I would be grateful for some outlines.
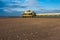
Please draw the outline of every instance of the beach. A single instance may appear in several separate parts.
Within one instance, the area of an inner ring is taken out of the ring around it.
[[[60,18],[0,18],[0,40],[60,40]]]

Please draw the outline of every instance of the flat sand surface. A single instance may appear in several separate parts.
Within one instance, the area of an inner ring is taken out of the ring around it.
[[[0,18],[0,40],[60,40],[60,18]]]

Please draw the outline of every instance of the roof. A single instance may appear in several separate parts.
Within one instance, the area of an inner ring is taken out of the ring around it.
[[[28,10],[23,13],[32,13],[34,11]]]

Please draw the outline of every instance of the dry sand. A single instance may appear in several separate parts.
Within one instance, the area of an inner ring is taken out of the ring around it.
[[[0,40],[60,40],[60,18],[0,18]]]

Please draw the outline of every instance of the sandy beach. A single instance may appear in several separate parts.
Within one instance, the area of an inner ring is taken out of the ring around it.
[[[60,40],[60,18],[0,18],[0,40]]]

